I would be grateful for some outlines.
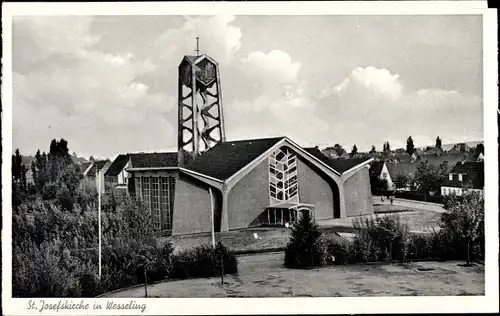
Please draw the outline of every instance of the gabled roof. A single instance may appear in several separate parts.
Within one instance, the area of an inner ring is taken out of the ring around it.
[[[392,178],[396,177],[399,174],[406,174],[406,175],[410,174],[415,175],[417,168],[417,166],[421,163],[419,162],[410,163],[408,162],[403,162],[399,163],[387,162],[386,165]]]
[[[83,173],[91,166],[92,162],[86,162],[82,164],[81,169],[82,173]]]
[[[366,157],[364,158],[347,158],[331,159],[328,163],[329,166],[340,173],[343,173],[367,161],[372,159],[373,158]]]
[[[320,160],[336,171],[341,174],[366,161],[370,159],[370,157],[360,158],[343,158],[333,159],[328,157],[321,152],[318,148],[314,147],[315,148],[304,148],[306,151]]]
[[[443,186],[456,187],[464,187],[469,184],[475,189],[484,189],[484,162],[458,162],[453,168],[450,173],[466,175],[463,181],[460,181],[455,178],[452,180],[448,180],[443,183]]]
[[[482,162],[474,162],[469,161],[465,162],[460,162],[456,163],[456,164],[451,171],[451,173],[460,173],[464,174],[475,173],[483,173],[484,171],[484,163]]]
[[[372,163],[370,167],[370,175],[378,176],[381,174],[384,164],[384,162],[382,161],[376,161]]]
[[[106,166],[106,164],[110,162],[110,160],[108,159],[106,160],[94,161],[92,165],[92,166],[87,173],[87,175],[91,176],[95,176],[95,174]]]
[[[140,153],[130,154],[130,158],[131,164],[130,168],[155,168],[174,167],[178,167],[178,152],[163,152],[161,153]]]
[[[185,168],[189,170],[221,180],[225,180],[229,178],[280,141],[286,137],[278,137],[274,138],[254,139],[227,142],[218,144],[187,164]]]
[[[129,160],[129,154],[121,154],[117,156],[108,169],[105,174],[105,176],[117,176],[123,169]]]

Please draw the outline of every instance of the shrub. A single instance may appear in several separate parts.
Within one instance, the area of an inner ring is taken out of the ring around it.
[[[206,277],[211,277],[220,275],[220,271],[222,270],[220,257],[223,256],[223,266],[225,274],[232,274],[237,273],[237,258],[228,249],[219,242],[215,249],[210,245],[203,245],[195,247],[191,249],[185,250],[172,256],[172,270],[169,276],[171,278],[183,278]]]
[[[360,232],[354,243],[356,255],[359,259],[370,260],[404,260],[407,252],[407,242],[409,229],[406,223],[401,223],[399,215],[395,214],[381,217],[377,216],[369,218],[353,220],[353,226]]]
[[[58,189],[58,185],[57,184],[53,182],[48,182],[50,183],[45,184],[42,190],[42,198],[45,200],[51,200],[56,198]]]
[[[332,264],[336,265],[343,264],[347,264],[349,260],[350,254],[350,242],[342,237],[333,235],[328,235],[326,236],[321,236],[319,242],[321,249],[322,264],[330,265]]]
[[[301,268],[321,265],[322,261],[321,250],[318,241],[321,235],[321,232],[317,224],[312,221],[309,212],[304,212],[297,223],[292,228],[290,240],[286,247],[285,252],[284,264],[288,268]]]
[[[432,231],[425,233],[413,234],[409,235],[408,239],[407,248],[407,259],[412,260],[432,260],[440,258],[440,254],[443,248],[442,245],[441,235],[439,231]]]
[[[360,231],[358,235],[354,237],[351,244],[349,249],[350,253],[348,260],[349,263],[354,263],[374,261],[378,259],[376,255],[376,249],[373,242],[372,238],[364,231]]]

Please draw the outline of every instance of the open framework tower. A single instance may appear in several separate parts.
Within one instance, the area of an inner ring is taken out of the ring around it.
[[[183,165],[186,160],[186,155],[190,155],[193,160],[200,154],[209,149],[218,143],[225,142],[224,122],[222,108],[222,100],[219,70],[217,62],[208,56],[204,54],[199,56],[185,56],[179,66],[178,99],[178,145],[179,165]]]

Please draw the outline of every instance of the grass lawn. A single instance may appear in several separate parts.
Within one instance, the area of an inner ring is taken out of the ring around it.
[[[271,249],[284,248],[289,240],[290,231],[282,227],[271,227],[269,228],[253,228],[242,230],[216,233],[216,242],[221,241],[230,249],[237,252],[252,251],[266,249]],[[440,213],[430,211],[414,210],[391,205],[374,205],[375,213],[380,216],[387,214],[398,214],[403,222],[407,222],[411,231],[425,231],[430,228],[438,228]],[[178,251],[204,244],[211,244],[211,233],[206,234],[166,237],[161,237],[160,241],[170,240]],[[328,220],[324,223],[320,223],[324,234],[347,233],[351,233],[355,232],[352,226],[352,217],[345,219],[340,219]],[[254,239],[254,232],[258,235],[259,239]]]
[[[484,295],[484,266],[462,267],[459,262],[426,262],[410,263],[405,265],[395,264],[367,264],[340,266],[332,266],[306,270],[287,269],[283,267],[283,253],[269,253],[256,255],[239,257],[239,274],[234,276],[225,276],[225,284],[221,286],[219,278],[192,279],[159,283],[148,287],[148,294],[153,297],[296,297],[301,296],[324,297],[391,296],[440,296],[463,295]],[[144,291],[143,287],[138,287],[107,295],[106,297],[143,297]]]
[[[426,231],[426,230],[439,227],[438,224],[440,220],[441,213],[432,211],[419,210],[393,205],[385,205],[374,204],[374,211],[376,215],[393,214],[398,214],[402,222],[408,223],[410,230],[415,231]]]

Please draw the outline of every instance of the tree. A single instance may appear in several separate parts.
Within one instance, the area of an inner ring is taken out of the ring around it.
[[[15,181],[18,183],[20,182],[21,176],[22,157],[20,154],[19,149],[16,149],[15,153],[16,154],[12,156],[12,175]]]
[[[291,233],[290,240],[286,247],[285,252],[284,264],[288,268],[301,268],[320,265],[322,256],[319,243],[319,239],[321,235],[321,231],[316,223],[312,221],[310,212],[307,211],[302,213],[297,223],[293,227]]]
[[[335,144],[334,147],[333,146],[335,153],[336,151],[337,156],[341,156],[345,154],[345,151],[340,144]]]
[[[358,151],[357,147],[354,143],[354,145],[350,154],[351,157],[355,157],[357,155]]]
[[[405,188],[409,186],[411,180],[409,175],[402,173],[398,173],[400,174],[397,174],[394,180],[394,182],[397,188]]]
[[[152,269],[154,266],[156,262],[156,258],[154,254],[155,249],[151,246],[146,244],[143,244],[140,249],[139,253],[136,255],[136,259],[139,267],[142,267],[144,275],[144,283],[145,295],[146,299],[148,297],[147,286],[148,283],[147,278],[147,271]]]
[[[484,145],[481,143],[479,143],[473,151],[473,156],[475,160],[479,157],[480,154],[483,154],[484,156]]]
[[[484,247],[484,198],[479,194],[474,191],[461,197],[453,197],[445,203],[446,212],[442,214],[440,226],[443,233],[452,241],[454,241],[460,250],[465,248],[467,265],[470,265],[471,258],[471,254],[476,252],[476,248]]]
[[[89,159],[90,162],[94,162],[95,160],[96,159],[92,156],[90,156]]]
[[[383,148],[383,152],[390,152],[391,150],[389,142],[388,141],[384,143]]]
[[[376,149],[374,145],[373,144],[369,153],[371,154],[376,153]]]
[[[388,187],[388,183],[386,179],[380,179],[378,176],[374,175],[370,175],[370,183],[371,191],[373,195],[383,195],[386,190],[387,192]]]
[[[411,155],[415,152],[415,148],[412,137],[411,136],[407,138],[406,152],[410,155]]]
[[[430,192],[439,192],[442,184],[446,179],[448,173],[448,169],[447,165],[443,163],[437,168],[427,162],[422,162],[417,166],[417,170],[415,176],[415,182],[417,186],[417,190],[425,194],[426,195]]]
[[[436,138],[436,143],[435,147],[438,149],[442,149],[442,141],[439,136]]]

